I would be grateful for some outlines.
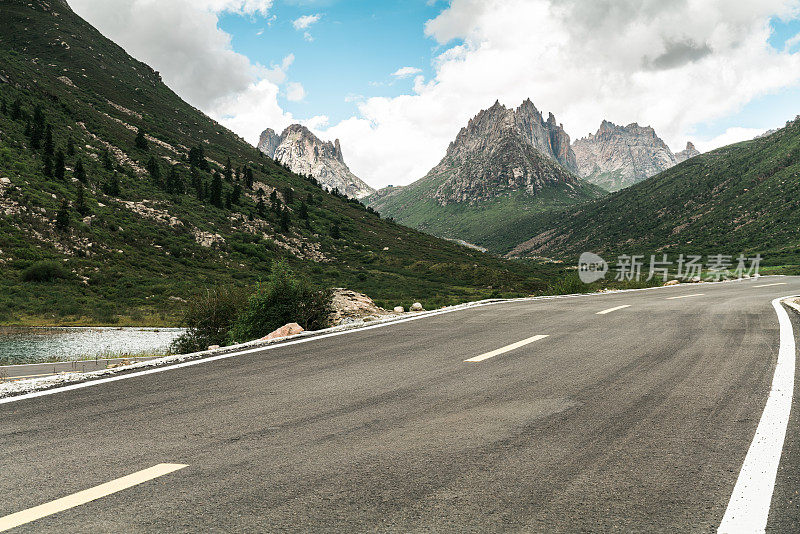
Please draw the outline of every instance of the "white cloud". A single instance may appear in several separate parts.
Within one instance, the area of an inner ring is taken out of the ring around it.
[[[391,75],[398,78],[407,78],[414,75],[422,72],[422,70],[415,67],[406,66],[400,68]]]
[[[286,86],[286,96],[287,100],[295,102],[301,101],[305,98],[306,94],[305,90],[301,83],[297,82],[289,82]]]
[[[800,33],[799,33],[787,40],[786,41],[784,47],[785,51],[789,51],[800,45]]]
[[[800,83],[800,55],[777,51],[768,45],[770,17],[794,15],[800,7],[798,0],[764,0],[757,2],[734,2],[717,0],[452,0],[448,8],[424,26],[427,35],[445,47],[433,63],[436,73],[432,80],[415,79],[413,93],[392,98],[372,97],[359,104],[359,114],[330,127],[323,135],[340,138],[353,171],[374,186],[407,183],[421,177],[442,158],[448,145],[467,120],[496,101],[515,107],[529,96],[541,111],[552,111],[574,138],[596,131],[603,118],[622,124],[633,122],[652,125],[671,146],[681,150],[697,125],[731,114],[756,97]],[[696,140],[697,146],[707,146],[712,140]]]
[[[721,134],[708,140],[695,143],[697,149],[702,152],[706,152],[720,147],[735,143],[752,139],[766,131],[764,129],[735,127],[731,127]]]
[[[320,14],[316,14],[312,15],[305,15],[298,18],[293,21],[293,25],[296,30],[304,30],[309,28],[310,26],[319,21],[322,15]]]
[[[281,86],[287,83],[287,72],[294,59],[293,53],[288,55],[279,63],[266,67],[253,63],[245,56],[234,51],[231,45],[231,36],[218,27],[218,16],[224,12],[267,17],[273,0],[172,0],[165,2],[158,0],[70,0],[71,8],[138,59],[150,65],[161,73],[164,82],[183,98],[253,143],[257,142],[258,136],[265,127],[280,129],[294,121],[291,115],[283,111],[278,102]],[[289,90],[287,85],[287,94],[298,95],[297,87]]]

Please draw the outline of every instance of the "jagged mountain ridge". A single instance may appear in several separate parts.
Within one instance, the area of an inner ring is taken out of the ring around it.
[[[517,109],[507,108],[497,101],[489,109],[480,111],[460,132],[448,148],[445,157],[420,182],[438,182],[433,196],[439,204],[480,202],[510,192],[521,190],[533,195],[549,183],[577,184],[577,166],[569,137],[551,112],[547,121],[528,98]]]
[[[270,128],[262,131],[257,148],[280,163],[288,166],[293,172],[314,177],[328,190],[334,189],[351,198],[362,198],[376,191],[351,172],[344,161],[339,140],[332,142],[323,142],[307,128],[299,124],[289,125],[280,135]]]
[[[604,119],[596,133],[576,140],[572,146],[578,165],[578,171],[581,177],[612,192],[632,185],[661,172],[700,153],[688,142],[686,149],[675,154],[650,126],[641,126],[637,123],[632,123],[622,127]]]
[[[570,138],[552,114],[545,120],[529,98],[517,108],[508,108],[498,102],[474,116],[450,144],[443,159],[421,179],[407,186],[383,189],[366,199],[369,205],[385,216],[445,238],[460,239],[492,249],[494,244],[483,241],[484,235],[503,219],[512,220],[524,211],[537,211],[590,199],[603,193],[600,189],[578,179],[576,159],[570,145]]]
[[[800,256],[800,115],[772,135],[726,146],[694,157],[661,173],[613,194],[585,204],[550,213],[545,217],[536,214],[497,229],[510,243],[509,256],[562,258],[574,262],[582,252],[592,251],[608,259],[623,254],[695,254],[762,255],[767,263],[774,265],[797,264]]]

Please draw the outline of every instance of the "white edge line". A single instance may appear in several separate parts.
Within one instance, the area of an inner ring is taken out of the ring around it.
[[[776,286],[781,285],[785,285],[788,283],[784,282],[778,282],[774,283],[758,285],[751,286],[754,288],[760,288]]]
[[[596,311],[596,315],[603,315],[619,310],[630,307],[632,305],[622,305],[618,306],[607,309],[597,312]]]
[[[4,516],[0,518],[0,532],[8,530],[37,520],[90,502],[163,476],[189,466],[185,464],[175,464],[163,463],[72,494],[37,506]]]
[[[703,293],[698,293],[694,294],[682,295],[679,296],[667,297],[666,300],[671,300],[676,299],[687,298],[706,295]]]
[[[387,321],[382,323],[311,336],[301,339],[239,351],[226,353],[146,370],[93,380],[93,373],[103,373],[109,370],[101,370],[82,374],[78,380],[84,381],[64,386],[50,387],[46,389],[17,395],[12,394],[0,398],[0,405],[31,398],[40,397],[102,384],[171,370],[238,356],[340,335],[378,328],[458,311],[497,304],[570,298],[596,297],[631,292],[637,292],[684,287],[695,284],[679,285],[604,291],[606,292],[583,293],[529,297],[480,301],[458,305],[405,318]],[[145,365],[158,365],[161,359],[154,359],[115,369],[112,371],[119,372]],[[742,278],[717,282],[705,282],[714,284],[742,282],[753,279]],[[190,358],[190,353],[179,357]],[[222,348],[230,351],[234,346]],[[30,380],[45,380],[49,377]],[[19,385],[21,381],[11,382]]]
[[[776,477],[789,420],[794,390],[795,358],[795,339],[790,318],[781,301],[790,297],[786,296],[771,300],[779,321],[780,343],[777,361],[769,395],[754,436],[745,458],[721,523],[717,533],[762,533],[766,528]]]

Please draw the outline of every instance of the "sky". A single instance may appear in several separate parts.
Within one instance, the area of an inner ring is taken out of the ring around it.
[[[574,140],[596,131],[603,119],[619,124],[651,125],[675,152],[691,140],[702,152],[780,127],[800,113],[800,0],[166,0],[70,0],[71,8],[135,57],[151,65],[177,94],[253,144],[265,127],[280,131],[291,123],[303,123],[324,140],[340,139],[345,161],[354,173],[374,187],[407,184],[424,176],[444,155],[448,145],[471,117],[497,101],[514,108],[529,97],[542,113],[552,112]]]

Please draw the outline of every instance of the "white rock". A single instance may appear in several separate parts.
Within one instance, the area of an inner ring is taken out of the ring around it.
[[[396,306],[393,310],[395,313],[402,313],[405,311],[404,307],[400,306]]]
[[[677,280],[669,280],[663,285],[666,286],[670,286],[679,285],[681,281]]]
[[[207,350],[215,350],[220,348],[220,346],[218,345],[210,345]]]
[[[421,303],[420,302],[417,302],[413,303],[410,309],[410,311],[423,311],[424,309]]]

